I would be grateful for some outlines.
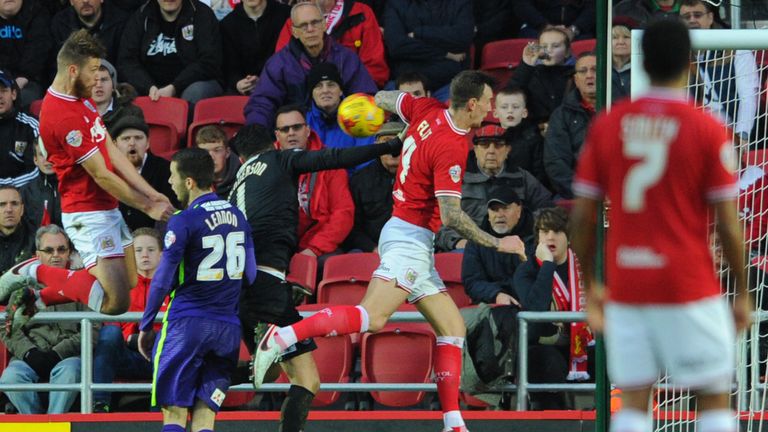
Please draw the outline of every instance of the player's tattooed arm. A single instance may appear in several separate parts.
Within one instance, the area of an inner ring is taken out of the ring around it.
[[[393,90],[391,91],[380,91],[376,93],[375,97],[375,101],[376,105],[386,111],[391,112],[396,112],[396,105],[398,97],[404,92],[397,90]]]
[[[477,225],[461,208],[461,202],[460,198],[447,196],[437,196],[441,218],[444,225],[458,232],[463,238],[474,242],[479,245],[496,249],[499,245],[499,239],[480,229]]]

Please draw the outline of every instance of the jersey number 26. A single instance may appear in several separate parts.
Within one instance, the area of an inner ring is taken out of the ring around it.
[[[213,235],[202,237],[202,246],[206,249],[212,249],[210,253],[203,259],[198,268],[197,275],[197,281],[219,281],[223,279],[224,274],[223,269],[214,267],[222,258],[226,251],[226,271],[229,278],[233,280],[242,279],[245,263],[246,254],[244,246],[245,238],[245,233],[242,231],[234,231],[227,235],[226,240],[220,235]]]

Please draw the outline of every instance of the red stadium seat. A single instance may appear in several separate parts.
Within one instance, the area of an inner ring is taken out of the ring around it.
[[[497,80],[496,91],[506,86],[513,73],[513,69],[522,61],[522,54],[525,47],[528,43],[535,39],[507,39],[488,43],[483,47],[480,66],[480,69],[492,76]]]
[[[343,335],[343,336],[316,338],[314,340],[318,347],[312,354],[318,367],[321,383],[345,383],[349,382],[349,376],[353,367],[353,350],[351,335]],[[334,403],[339,399],[341,392],[318,392],[311,406],[318,407],[330,405]]]
[[[447,288],[449,294],[459,308],[467,306],[471,304],[471,300],[464,290],[461,274],[462,268],[463,253],[448,252],[435,254],[435,266],[437,271]]]
[[[168,123],[173,124],[176,129],[177,135],[182,138],[186,135],[188,119],[188,114],[189,106],[187,101],[183,99],[171,97],[161,97],[156,101],[152,101],[148,96],[141,96],[134,99],[134,104],[141,108],[144,114],[146,122],[151,125],[159,122],[164,124]]]
[[[148,123],[149,127],[149,135],[150,149],[154,155],[170,160],[174,153],[179,150],[179,137],[175,125],[169,122],[158,120],[156,122]]]
[[[436,339],[433,333],[405,330],[398,330],[388,326],[383,330],[374,334],[367,333],[362,336],[361,351],[362,381],[368,383],[426,383],[430,382],[435,349]],[[385,391],[387,392],[370,392],[376,402],[389,407],[404,407],[416,405],[422,401],[425,392]]]
[[[581,53],[593,51],[594,52],[596,48],[596,39],[587,39],[585,40],[578,40],[571,43],[571,51],[573,56],[578,57]]]
[[[369,281],[373,272],[379,265],[379,256],[374,253],[355,253],[332,256],[326,261],[324,267],[323,278],[317,290],[317,303],[323,303],[358,305],[363,297]]]
[[[221,407],[237,407],[248,403],[254,396],[256,392],[229,391]],[[250,361],[251,357],[245,344],[242,340],[240,346],[239,360],[243,360]]]
[[[42,103],[42,99],[37,99],[39,100],[32,101],[29,108],[29,113],[35,117],[38,118],[41,110]]]
[[[245,124],[245,120],[243,110],[248,98],[247,96],[224,96],[200,100],[195,106],[193,118],[193,122],[189,127],[187,138],[187,147],[193,147],[195,135],[200,128],[207,125],[218,125],[224,129],[228,138],[232,138],[241,127]]]
[[[316,288],[317,270],[317,261],[316,257],[298,253],[291,258],[287,280],[300,284],[314,292]]]

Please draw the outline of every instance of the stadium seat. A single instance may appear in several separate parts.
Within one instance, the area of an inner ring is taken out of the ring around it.
[[[445,285],[449,294],[459,308],[467,306],[471,304],[471,300],[464,290],[461,274],[462,268],[463,253],[448,252],[435,254],[435,266],[437,271]]]
[[[571,43],[571,52],[574,57],[578,57],[582,53],[586,52],[595,51],[596,47],[596,39],[587,39],[585,40],[578,40]]]
[[[495,78],[497,82],[494,90],[498,90],[506,86],[513,73],[513,69],[520,63],[525,46],[535,39],[507,39],[488,43],[483,48],[481,58],[480,69]]]
[[[149,129],[149,133],[150,149],[154,155],[170,160],[174,153],[179,150],[179,143],[180,139],[174,124],[157,119],[154,123],[148,123]]]
[[[290,281],[300,284],[314,292],[316,288],[317,270],[317,261],[316,257],[298,253],[292,257],[289,266],[289,270],[287,278]]]
[[[187,142],[187,146],[190,147],[194,146],[194,138],[199,128],[208,125],[218,125],[224,129],[229,139],[245,124],[245,120],[243,110],[248,98],[247,96],[223,96],[201,100],[195,106],[193,117],[193,123],[188,127]]]
[[[165,124],[170,123],[176,128],[177,136],[183,138],[186,134],[187,129],[189,105],[187,101],[183,99],[171,97],[160,97],[157,101],[153,101],[147,96],[141,96],[134,99],[134,104],[142,109],[146,122],[151,125],[158,123]]]
[[[353,357],[354,351],[350,335],[344,335],[342,336],[314,338],[317,348],[312,354],[318,369],[321,383],[347,383],[353,368]],[[312,403],[312,407],[321,407],[330,405],[336,403],[343,392],[334,392],[322,391],[317,393]]]
[[[225,399],[222,404],[222,408],[229,407],[237,407],[246,404],[255,396],[255,392],[228,391]],[[240,346],[239,360],[244,361],[250,361],[251,357],[245,344],[242,340]]]
[[[39,119],[39,116],[41,109],[43,99],[37,99],[39,100],[32,101],[29,108],[29,113],[35,117]]]
[[[362,381],[368,383],[429,383],[431,379],[436,340],[433,333],[397,329],[388,326],[376,334],[367,333],[362,336],[361,351]],[[384,392],[370,392],[376,402],[389,407],[404,407],[416,405],[424,398],[425,392],[388,391]]]
[[[323,303],[357,305],[363,297],[369,281],[373,272],[379,265],[379,256],[374,253],[355,253],[332,256],[326,260],[324,267],[323,278],[317,289],[317,303]]]

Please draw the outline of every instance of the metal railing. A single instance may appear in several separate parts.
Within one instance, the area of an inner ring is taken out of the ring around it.
[[[71,322],[79,320],[81,325],[81,378],[79,383],[65,384],[36,383],[20,384],[0,384],[0,391],[79,391],[81,395],[81,412],[85,414],[92,413],[92,391],[151,392],[151,383],[93,383],[93,351],[92,326],[94,322],[139,322],[143,315],[139,312],[131,312],[116,316],[106,315],[94,312],[39,312],[32,320],[38,323]],[[576,384],[572,383],[546,384],[529,383],[527,378],[528,370],[528,356],[527,343],[520,343],[517,375],[518,385],[509,384],[492,389],[493,392],[517,392],[517,410],[526,410],[528,392],[553,391],[594,391],[594,384]],[[364,392],[375,391],[436,391],[436,385],[428,383],[323,383],[320,387],[322,391]],[[583,321],[586,314],[578,312],[519,312],[519,316],[518,341],[526,341],[528,333],[528,322],[568,322]],[[423,316],[418,312],[396,312],[389,321],[394,322],[425,322]],[[290,384],[265,384],[259,388],[259,392],[267,392],[288,391]],[[240,384],[229,388],[234,391],[254,391],[250,384]],[[302,312],[302,316],[309,316],[316,312]],[[5,319],[5,313],[0,313],[0,319]],[[157,319],[162,320],[163,313],[159,313]]]

